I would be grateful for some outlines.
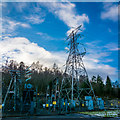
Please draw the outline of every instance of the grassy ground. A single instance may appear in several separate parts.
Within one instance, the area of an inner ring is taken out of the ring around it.
[[[92,111],[82,112],[78,112],[83,114],[94,115],[104,117],[117,117],[118,115],[118,110],[109,110],[105,111]]]

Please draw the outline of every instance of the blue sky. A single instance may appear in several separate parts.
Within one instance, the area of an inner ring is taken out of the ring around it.
[[[2,24],[3,38],[1,42],[1,46],[0,47],[5,46],[0,53],[10,57],[10,59],[14,59],[18,61],[18,62],[23,61],[28,64],[30,64],[34,61],[39,60],[42,65],[51,67],[55,61],[61,69],[65,69],[63,67],[67,58],[67,54],[65,48],[68,47],[65,40],[67,36],[72,29],[82,24],[82,34],[84,35],[83,39],[79,40],[82,43],[84,43],[87,50],[87,54],[84,58],[84,62],[87,70],[90,77],[93,75],[97,75],[99,74],[105,79],[108,74],[113,81],[117,80],[118,54],[118,49],[119,51],[118,44],[118,3],[106,3],[100,2],[96,3],[94,2],[90,3],[86,2],[68,3],[45,3],[41,2],[37,3],[35,2],[19,3],[12,2],[10,3],[3,3],[2,8]]]

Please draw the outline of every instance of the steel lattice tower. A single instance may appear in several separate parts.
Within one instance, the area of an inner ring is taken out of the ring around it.
[[[88,79],[88,75],[82,60],[83,56],[86,54],[86,50],[83,46],[83,44],[77,42],[77,39],[83,36],[80,33],[81,24],[80,26],[73,30],[67,38],[69,47],[69,55],[66,62],[66,66],[63,79],[61,84],[61,88],[60,93],[61,98],[63,98],[68,100],[68,102],[72,103],[74,99],[75,100],[79,101],[85,98],[83,97],[86,95],[87,95],[91,96],[96,99],[94,93],[92,86]],[[79,45],[81,45],[83,49],[83,51],[79,51],[78,46]]]

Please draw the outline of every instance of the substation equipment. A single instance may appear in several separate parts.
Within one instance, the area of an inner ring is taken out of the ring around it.
[[[28,112],[32,113],[34,112],[33,99],[34,91],[32,90],[32,86],[29,82],[29,81],[31,78],[31,71],[28,69],[32,66],[28,67],[25,71],[22,71],[23,72],[25,72],[25,79],[26,77],[24,84],[24,90],[22,90],[22,86],[21,85],[23,81],[21,78],[21,74],[22,74],[21,72],[20,70],[9,70],[9,72],[11,75],[11,79],[4,98],[2,106],[3,107],[2,111],[6,113],[13,112]]]
[[[47,111],[60,113],[66,113],[74,111],[91,110],[95,110],[93,109],[97,108],[101,110],[104,109],[104,101],[100,98],[96,98],[95,94],[90,81],[89,80],[88,75],[83,62],[83,58],[86,54],[86,50],[83,44],[78,42],[77,40],[83,36],[81,33],[81,24],[80,26],[76,28],[68,35],[67,40],[69,49],[69,53],[65,66],[65,70],[63,75],[63,79],[61,81],[58,77],[53,80],[51,86],[49,85],[47,86],[46,95],[46,100],[43,105],[41,109],[46,109]],[[9,112],[10,108],[13,111],[27,112],[33,114],[34,112],[34,99],[33,101],[34,92],[32,88],[32,86],[29,81],[31,78],[31,74],[30,68],[29,66],[26,70],[25,68],[25,77],[26,79],[24,83],[24,89],[21,93],[20,87],[22,87],[20,85],[22,81],[22,79],[20,79],[21,74],[19,70],[11,70],[9,71],[11,75],[11,80],[8,87],[7,92],[4,98],[3,105],[3,110],[5,110],[5,107]]]
[[[60,97],[60,93],[59,80],[60,79],[56,78],[52,81],[51,87],[50,85],[47,86],[46,97],[46,104],[43,104],[43,107],[45,107],[49,109],[49,111],[53,112],[58,111],[59,111],[60,107],[60,101],[61,103]]]
[[[17,70],[9,70],[10,74],[11,74],[11,78],[7,91],[3,101],[2,107],[3,105],[3,111],[7,111],[5,110],[11,111],[9,110],[14,111],[15,111],[19,109],[21,105],[19,104],[21,103],[20,100],[21,100],[20,97],[20,82],[21,84],[20,76],[20,72]]]
[[[24,89],[23,93],[22,97],[23,95],[23,105],[22,103],[23,107],[22,105],[23,110],[21,111],[30,112],[28,113],[33,114],[34,112],[34,103],[33,99],[34,95],[34,90],[32,90],[32,86],[33,88],[32,84],[29,83],[29,81],[31,78],[31,73],[32,75],[31,70],[29,70],[31,66],[29,67],[25,70],[25,77],[26,77]]]
[[[94,110],[94,108],[103,109],[104,109],[104,101],[100,98],[96,98],[95,94],[90,81],[89,80],[88,75],[83,62],[83,58],[86,53],[86,50],[83,44],[82,43],[78,43],[77,39],[82,37],[81,33],[81,24],[80,26],[73,30],[72,31],[67,38],[69,49],[69,54],[65,65],[65,69],[61,85],[59,83],[58,79],[53,80],[53,82],[52,93],[50,93],[49,85],[48,84],[46,95],[46,107],[49,108],[49,107],[52,108],[53,111],[58,110],[59,112],[60,113],[65,112],[69,112],[73,110],[78,110],[76,111],[83,110],[83,108],[84,108],[88,110]],[[80,46],[80,51],[78,47],[78,46]],[[45,108],[45,105],[44,106]]]

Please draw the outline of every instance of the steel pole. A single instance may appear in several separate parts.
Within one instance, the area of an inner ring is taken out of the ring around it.
[[[15,72],[14,79],[14,111],[16,111],[16,74]]]

